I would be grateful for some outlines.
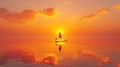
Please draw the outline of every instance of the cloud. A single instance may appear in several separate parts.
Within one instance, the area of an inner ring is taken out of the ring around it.
[[[0,18],[2,18],[6,20],[7,21],[14,23],[19,23],[30,22],[34,20],[36,16],[36,12],[35,11],[31,9],[27,9],[23,11],[20,13],[12,13],[8,10],[4,8],[0,8]]]
[[[49,54],[45,56],[40,59],[40,62],[51,65],[55,65],[59,63],[57,62],[61,59],[53,54]]]
[[[1,64],[6,64],[8,60],[16,59],[16,61],[20,61],[24,63],[31,63],[35,62],[35,54],[34,53],[23,50],[16,50],[14,51],[10,51],[6,52],[2,55],[0,57],[0,64],[3,65]]]
[[[35,20],[38,15],[40,15],[53,16],[55,13],[55,9],[53,8],[47,8],[39,11],[31,9],[26,9],[21,12],[19,12],[13,13],[8,10],[5,8],[0,8],[0,18],[4,19],[9,22],[16,23],[20,23],[31,22]]]
[[[4,8],[0,8],[0,17],[2,17],[7,14],[10,12],[8,10]]]
[[[107,14],[109,11],[109,9],[101,9],[92,14],[84,16],[81,17],[80,20],[85,21],[90,21],[90,20],[95,18],[100,15]]]
[[[105,56],[107,57],[98,58],[97,60],[98,64],[98,66],[102,66],[103,64],[110,63],[110,61],[109,57]]]
[[[58,64],[58,62],[60,59],[60,58],[53,54],[48,54],[43,57],[38,57],[38,55],[32,52],[23,50],[12,50],[14,51],[9,51],[4,53],[4,54],[0,56],[0,65],[6,64],[9,60],[14,60],[14,62],[21,62],[25,64],[37,63],[41,63],[45,64],[54,65]]]
[[[52,16],[56,14],[56,9],[54,8],[48,8],[41,10],[40,13],[47,16]]]
[[[82,54],[84,55],[82,56],[85,56],[90,57],[97,61],[99,66],[104,65],[102,64],[109,63],[110,62],[110,58],[106,56],[104,57],[103,57],[92,51],[88,50],[82,50],[78,51]]]
[[[109,11],[109,9],[101,9],[97,11],[96,14],[107,14]]]
[[[91,14],[91,15],[84,16],[80,18],[80,20],[87,21],[87,20],[95,18],[97,16],[95,14]]]

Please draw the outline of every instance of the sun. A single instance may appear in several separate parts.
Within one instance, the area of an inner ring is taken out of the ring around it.
[[[63,29],[58,29],[56,33],[59,34],[61,31],[61,34],[65,34],[64,33]]]

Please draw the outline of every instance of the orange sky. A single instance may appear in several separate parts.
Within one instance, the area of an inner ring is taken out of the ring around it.
[[[119,43],[120,37],[120,18],[119,20],[120,14],[120,1],[118,0],[97,0],[99,1],[93,0],[42,0],[19,0],[21,1],[15,0],[0,0],[0,51],[0,55],[5,51],[11,51],[11,49],[18,50],[18,49],[22,49],[28,51],[28,55],[30,50],[31,51],[36,54],[37,54],[41,57],[40,58],[47,54],[51,54],[52,53],[58,56],[59,56],[58,47],[54,45],[54,40],[57,36],[56,31],[61,28],[64,32],[63,38],[68,40],[68,42],[63,45],[62,55],[62,59],[60,59],[58,65],[55,66],[62,67],[81,67],[79,66],[86,67],[90,66],[93,67],[98,67],[98,65],[102,65],[102,67],[115,67],[115,65],[117,65],[120,60],[119,54],[120,50],[120,41]],[[7,66],[16,67],[25,67],[24,64],[15,64],[17,65],[11,64],[6,64],[4,65],[0,65],[0,67],[9,67]],[[31,66],[32,67],[40,67],[40,65],[43,67],[49,67],[45,64],[40,64],[36,64]],[[47,58],[46,56],[43,62],[45,63],[46,59],[52,58],[53,62],[58,62],[54,57],[48,56]],[[83,52],[79,51],[84,50]],[[28,63],[28,67],[30,67],[29,65]],[[8,55],[7,53],[5,56]],[[84,53],[85,50],[86,53]],[[20,55],[22,54],[21,52]],[[110,61],[109,63],[107,62]]]

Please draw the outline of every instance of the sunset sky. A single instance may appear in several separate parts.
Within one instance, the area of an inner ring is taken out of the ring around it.
[[[120,67],[120,0],[0,0],[0,67],[54,67],[105,67]],[[63,48],[61,54],[59,53],[58,48],[54,43],[54,39],[58,36],[56,32],[60,29],[64,30],[63,38],[69,41],[62,46]]]

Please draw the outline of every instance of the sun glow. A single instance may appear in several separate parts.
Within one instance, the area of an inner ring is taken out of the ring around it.
[[[59,33],[64,34],[64,33],[63,29],[58,29],[56,33],[59,34]]]

